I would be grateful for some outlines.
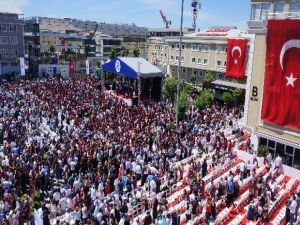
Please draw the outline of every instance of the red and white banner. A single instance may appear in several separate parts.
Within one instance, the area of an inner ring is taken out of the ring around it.
[[[246,39],[228,39],[227,48],[227,52],[226,73],[226,77],[234,78],[238,79],[242,79],[245,77],[245,73],[247,60],[247,46],[248,40]]]
[[[292,129],[300,130],[300,49],[300,20],[269,20],[268,23],[267,48],[265,68],[264,89],[262,109],[261,117],[263,121],[280,126]]]
[[[69,73],[70,75],[74,75],[75,70],[75,66],[74,59],[71,59],[70,62],[70,66]]]

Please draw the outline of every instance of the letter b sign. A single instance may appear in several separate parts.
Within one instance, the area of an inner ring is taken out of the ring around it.
[[[252,97],[257,97],[258,95],[258,88],[255,86],[253,86],[252,93]]]

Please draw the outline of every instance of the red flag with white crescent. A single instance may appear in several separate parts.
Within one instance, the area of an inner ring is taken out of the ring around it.
[[[269,20],[268,23],[267,46],[265,69],[264,88],[262,110],[261,117],[263,121],[269,123],[295,130],[300,130],[300,115],[299,111],[300,107],[300,32],[300,20]]]
[[[247,46],[248,40],[246,39],[228,39],[227,48],[227,52],[226,73],[226,77],[234,78],[238,79],[242,79],[245,77],[245,73],[247,60]]]

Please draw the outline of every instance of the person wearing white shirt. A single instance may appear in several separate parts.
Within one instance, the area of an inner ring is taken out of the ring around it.
[[[153,178],[150,182],[150,189],[151,193],[152,191],[156,192],[156,187],[157,187],[156,183],[154,179]]]
[[[67,198],[63,196],[59,201],[59,204],[62,211],[65,211],[67,207]]]
[[[57,191],[53,194],[53,198],[57,203],[59,201],[61,197],[61,193],[58,191]]]
[[[278,170],[276,171],[279,172],[281,168],[282,163],[282,159],[278,154],[277,157],[275,159],[275,166],[274,170]]]

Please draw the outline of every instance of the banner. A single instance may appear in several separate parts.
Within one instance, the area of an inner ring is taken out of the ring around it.
[[[261,117],[263,121],[280,126],[292,129],[300,130],[300,116],[299,112],[300,106],[300,45],[300,20],[268,20],[267,48],[265,68],[264,87],[262,110]]]
[[[242,79],[245,77],[245,73],[247,60],[247,44],[248,40],[246,39],[228,39],[227,48],[227,52],[226,73],[226,77],[234,78],[238,79]]]
[[[74,75],[75,69],[75,64],[74,59],[71,59],[70,62],[70,69],[69,73],[70,75]]]
[[[25,64],[24,57],[20,57],[20,64],[21,76],[25,76]]]
[[[86,74],[89,75],[89,60],[86,60]]]

